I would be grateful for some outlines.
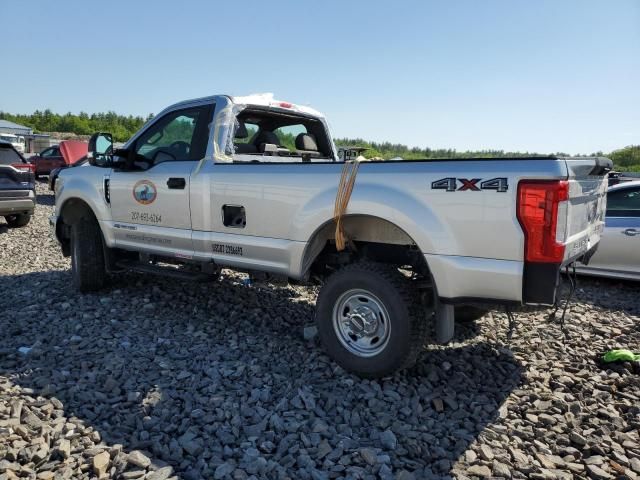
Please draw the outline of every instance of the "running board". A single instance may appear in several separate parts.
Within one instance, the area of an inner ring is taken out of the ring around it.
[[[213,275],[200,272],[192,272],[183,270],[169,266],[162,266],[132,261],[121,260],[121,261],[116,262],[116,266],[125,270],[141,273],[156,275],[189,281],[209,281],[214,277]]]

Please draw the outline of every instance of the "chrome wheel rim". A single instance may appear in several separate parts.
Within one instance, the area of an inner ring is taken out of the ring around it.
[[[333,324],[336,335],[342,346],[355,355],[362,357],[370,357],[379,354],[388,344],[391,330],[390,317],[383,303],[374,294],[362,289],[352,289],[342,294],[336,302],[333,311]]]

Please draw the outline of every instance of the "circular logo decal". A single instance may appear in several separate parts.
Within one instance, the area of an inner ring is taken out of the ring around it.
[[[145,180],[141,180],[136,183],[133,188],[133,196],[136,201],[141,204],[146,205],[153,203],[157,196],[157,190],[155,185],[151,181]]]

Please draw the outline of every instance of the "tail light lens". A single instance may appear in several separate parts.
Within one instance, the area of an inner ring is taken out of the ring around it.
[[[35,171],[35,165],[30,163],[14,163],[10,165],[16,169],[23,171]]]
[[[560,263],[564,260],[565,246],[567,203],[569,196],[569,183],[565,181],[521,181],[518,186],[517,216],[525,235],[525,261],[530,262]]]

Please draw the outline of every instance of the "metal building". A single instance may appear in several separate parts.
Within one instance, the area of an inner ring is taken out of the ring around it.
[[[7,120],[0,120],[0,133],[9,133],[17,135],[33,135],[33,129],[29,127],[23,126]]]
[[[51,138],[49,134],[34,134],[32,127],[23,126],[7,120],[0,119],[0,134],[5,133],[21,136],[25,139],[25,153],[34,153],[39,152],[48,147],[52,144]]]

